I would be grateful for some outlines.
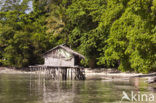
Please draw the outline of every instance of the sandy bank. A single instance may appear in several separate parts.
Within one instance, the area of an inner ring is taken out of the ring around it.
[[[24,74],[35,73],[33,72],[26,71],[24,70],[20,70],[13,68],[4,67],[0,67],[0,74]]]
[[[93,76],[97,75],[102,76],[109,76],[120,77],[124,77],[128,78],[129,77],[142,75],[142,73],[135,73],[121,72],[115,69],[107,69],[103,68],[99,69],[92,69],[86,68],[85,70],[86,76]]]
[[[108,80],[129,80],[133,78],[142,78],[146,80],[146,82],[148,82],[147,80],[149,80],[154,77],[156,77],[156,72],[147,74],[138,73],[130,72],[131,73],[127,72],[121,72],[115,69],[104,69],[106,68],[92,69],[86,68],[85,71],[86,73],[86,77],[89,79],[93,79]]]

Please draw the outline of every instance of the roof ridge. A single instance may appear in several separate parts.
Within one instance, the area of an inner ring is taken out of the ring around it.
[[[73,50],[67,46],[63,46],[66,44],[63,44],[59,45],[49,50],[42,55],[45,55],[50,52],[59,47],[60,47],[73,54],[77,55],[82,58],[84,59],[85,57],[81,54],[76,51]]]

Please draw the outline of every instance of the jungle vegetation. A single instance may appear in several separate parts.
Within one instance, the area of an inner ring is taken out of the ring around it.
[[[65,44],[82,54],[86,57],[86,60],[81,62],[84,66],[95,67],[113,67],[117,68],[122,71],[133,71],[138,72],[147,73],[151,71],[156,70],[156,0],[1,0],[0,3],[0,65],[5,66],[22,67],[26,67],[35,64],[44,63],[41,57],[44,52],[57,45],[66,43]]]

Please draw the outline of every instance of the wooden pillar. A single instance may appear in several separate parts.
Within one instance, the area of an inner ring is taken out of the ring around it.
[[[73,70],[73,74],[72,72],[73,76],[73,80],[77,79],[75,78],[76,74],[75,75],[76,71],[76,68],[71,69]]]
[[[72,72],[73,72],[71,68],[70,69],[71,79],[72,81],[73,77]]]
[[[64,70],[61,72],[63,72],[62,76],[63,78],[61,79],[66,80],[67,78],[67,68],[66,67],[61,69]]]
[[[85,78],[85,73],[84,69],[76,67],[75,68],[59,67],[42,66],[41,66],[33,66],[35,67],[30,67],[31,72],[32,71],[35,71],[38,75],[39,79],[42,72],[46,73],[45,74],[45,78],[47,76],[51,78],[49,79],[58,80],[68,80],[66,79],[71,80],[76,80],[74,79],[79,80],[84,80]]]
[[[71,72],[71,68],[67,68],[67,79],[70,80],[72,79]]]
[[[60,70],[60,80],[63,80],[63,68],[59,68]]]

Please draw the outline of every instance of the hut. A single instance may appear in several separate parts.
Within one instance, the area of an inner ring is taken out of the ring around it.
[[[31,70],[48,70],[49,73],[53,79],[60,79],[64,80],[69,79],[73,79],[84,80],[85,78],[84,70],[81,66],[80,68],[80,61],[83,59],[85,59],[85,57],[77,52],[64,45],[59,45],[51,49],[43,54],[44,62],[44,64],[42,65],[30,66]]]
[[[75,67],[80,65],[80,60],[85,58],[84,57],[84,56],[74,51],[66,46],[62,45],[60,45],[51,49],[45,53],[43,55],[44,61],[44,65],[50,66],[63,67]]]

